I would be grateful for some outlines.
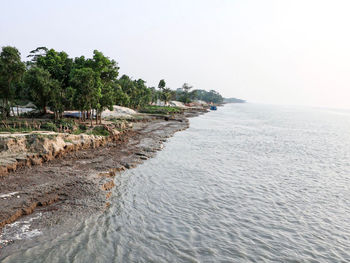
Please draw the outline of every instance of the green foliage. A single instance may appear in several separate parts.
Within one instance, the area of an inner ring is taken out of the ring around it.
[[[195,99],[200,99],[209,102],[218,102],[222,101],[221,95],[214,91],[207,92],[200,90],[191,91],[192,87],[186,83],[179,89],[175,91],[167,87],[164,79],[160,80],[158,86],[149,88],[143,79],[133,79],[126,75],[119,77],[119,68],[116,61],[105,56],[102,52],[94,50],[92,58],[86,58],[82,56],[72,59],[63,51],[59,52],[45,47],[39,47],[29,53],[31,60],[26,63],[27,68],[20,58],[20,54],[15,47],[3,47],[0,56],[0,98],[2,102],[0,106],[0,114],[8,117],[12,106],[32,101],[43,114],[49,109],[54,112],[55,121],[62,119],[64,110],[79,110],[84,121],[87,115],[91,120],[96,117],[96,124],[101,118],[102,112],[107,108],[111,110],[115,104],[154,113],[167,114],[172,112],[171,107],[166,109],[152,108],[147,106],[152,102],[154,103],[161,100],[167,103],[171,100],[178,100],[187,103]],[[40,117],[35,113],[27,113],[26,117]],[[53,126],[47,128],[53,129]]]
[[[116,105],[125,106],[127,107],[130,103],[130,98],[123,90],[120,84],[117,83],[115,83],[119,81],[116,81],[113,86],[115,95],[115,103]]]
[[[223,98],[219,93],[214,90],[210,90],[209,92],[204,90],[194,90],[193,93],[194,93],[192,96],[193,98],[198,100],[202,100],[208,103],[221,103],[223,102]]]
[[[171,99],[173,92],[170,88],[164,88],[161,95],[162,95],[162,98],[165,104],[167,104]]]
[[[241,99],[235,98],[224,98],[224,102],[227,103],[246,103],[246,101]]]
[[[117,78],[119,73],[119,68],[114,60],[111,60],[107,57],[102,54],[104,53],[94,50],[94,54],[92,59],[88,60],[88,64],[94,71],[97,75],[100,85],[101,90],[99,99],[96,107],[98,115],[101,115],[102,111],[108,108],[108,109],[112,110],[112,108],[115,102],[116,96],[115,91],[113,87],[114,82]]]
[[[68,57],[67,53],[63,52],[58,52],[53,49],[48,50],[46,47],[40,47],[35,50],[31,51],[31,54],[27,57],[32,57],[32,59],[29,63],[29,68],[34,67],[39,67],[49,72],[52,79],[53,80],[51,90],[50,99],[48,104],[51,110],[55,112],[55,117],[58,118],[61,116],[64,110],[70,108],[72,105],[72,91],[69,86],[70,77],[70,73],[72,69],[73,65],[73,60]]]
[[[5,46],[2,50],[0,54],[0,99],[2,100],[2,104],[0,108],[0,114],[5,117],[9,117],[10,113],[10,106],[9,102],[14,99],[16,91],[16,86],[20,81],[25,71],[25,64],[21,60],[20,53],[15,47]]]
[[[152,93],[150,89],[145,85],[145,81],[141,79],[136,80],[132,80],[129,76],[125,75],[123,75],[118,81],[119,86],[120,86],[122,91],[126,94],[128,99],[127,100],[125,96],[123,100],[127,103],[121,106],[124,106],[134,108],[134,109],[138,109],[150,103],[152,99]]]
[[[162,93],[162,91],[160,90],[156,90],[156,88],[154,87],[150,87],[151,95],[151,101],[152,103],[156,103],[157,101],[161,99]]]
[[[155,90],[155,88],[151,88],[151,93],[152,93],[151,97],[151,101],[153,102],[157,102],[159,100],[164,101],[165,106],[171,99],[176,99],[176,95],[175,91],[171,90],[170,88],[166,88],[166,83],[163,78],[159,83],[158,86],[158,91]]]
[[[74,69],[71,73],[71,83],[72,87],[76,90],[75,104],[76,108],[82,111],[87,111],[97,107],[98,102],[101,96],[101,90],[100,83],[96,74],[91,68],[82,68],[80,69]]]
[[[17,127],[15,128],[11,127],[7,128],[3,127],[0,127],[0,132],[18,133],[25,133],[33,131],[30,127]]]
[[[57,128],[68,129],[72,131],[76,126],[76,124],[74,120],[70,119],[59,119],[61,120],[57,120],[56,119],[55,124]]]
[[[186,83],[184,83],[182,87],[183,88],[178,89],[176,93],[176,99],[184,103],[188,103],[192,101],[193,99],[191,95],[190,91],[193,87]]]
[[[55,124],[51,122],[47,122],[45,123],[40,127],[44,130],[50,131],[54,131],[57,132],[58,130],[56,124]]]
[[[75,129],[72,133],[72,134],[77,135],[84,133],[85,133],[85,130],[82,130],[78,128],[79,129]]]
[[[42,68],[38,67],[32,67],[26,72],[25,77],[25,82],[28,87],[30,87],[29,91],[33,102],[39,109],[42,109],[42,112],[45,113],[50,100],[55,98],[52,91],[57,88],[57,81],[51,78],[50,73],[46,70]]]
[[[166,115],[170,114],[181,113],[182,111],[181,109],[177,107],[157,106],[151,105],[153,106],[149,105],[141,109],[140,112],[144,113],[153,114],[162,114]]]
[[[80,129],[82,131],[86,131],[87,129],[86,125],[84,124],[79,124],[78,129]]]
[[[165,80],[163,79],[161,80],[160,81],[158,85],[158,88],[159,90],[163,90],[165,88],[166,84]]]
[[[182,88],[176,90],[176,100],[180,101],[184,103],[188,103],[195,100],[200,100],[204,101],[208,103],[221,103],[223,102],[223,98],[219,93],[214,90],[210,90],[209,92],[205,90],[198,90],[198,89],[190,91],[192,87],[185,83]]]
[[[110,135],[108,131],[102,126],[96,126],[89,132],[87,133],[90,134],[98,136],[108,136]]]
[[[31,64],[32,62],[36,62],[38,57],[45,55],[48,50],[46,47],[39,47],[34,50],[30,51],[30,55],[27,56],[29,59],[31,56],[32,60],[31,62],[28,63]]]

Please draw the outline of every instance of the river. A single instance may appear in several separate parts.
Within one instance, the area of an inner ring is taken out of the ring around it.
[[[314,108],[273,106],[250,104],[227,104],[217,110],[190,120],[190,129],[177,133],[165,143],[165,149],[143,164],[116,177],[110,208],[102,214],[92,216],[66,233],[58,236],[39,235],[24,242],[22,247],[4,258],[3,262],[299,262],[350,262],[350,111]]]

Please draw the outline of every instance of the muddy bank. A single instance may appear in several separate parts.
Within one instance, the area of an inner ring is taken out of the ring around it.
[[[15,172],[18,168],[25,167],[30,167],[34,165],[40,165],[45,162],[50,161],[58,157],[61,157],[72,151],[78,151],[82,149],[96,148],[105,145],[109,142],[117,140],[122,132],[126,131],[132,127],[132,123],[127,123],[123,123],[115,124],[111,123],[107,125],[99,126],[110,136],[101,136],[83,133],[78,135],[67,133],[62,133],[43,131],[37,131],[29,133],[21,133],[9,134],[11,133],[0,134],[0,177],[5,176],[12,172]],[[122,124],[123,128],[119,129]]]
[[[22,167],[4,177],[0,177],[0,223],[2,227],[0,235],[0,246],[4,247],[14,241],[12,232],[16,226],[10,222],[25,218],[31,222],[28,231],[32,229],[50,230],[59,228],[67,229],[91,214],[100,211],[104,211],[109,205],[108,200],[111,195],[111,190],[114,186],[113,177],[119,175],[121,171],[132,168],[155,155],[157,151],[162,149],[164,141],[178,131],[188,128],[189,124],[187,117],[192,117],[201,113],[195,112],[190,112],[183,116],[177,116],[175,120],[150,119],[146,122],[138,122],[133,124],[133,128],[126,133],[119,134],[117,139],[106,142],[103,147],[91,149],[83,149],[73,152],[68,152],[61,159],[54,159],[40,166]]]

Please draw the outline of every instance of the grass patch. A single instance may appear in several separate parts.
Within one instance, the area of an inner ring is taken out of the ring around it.
[[[165,115],[172,114],[181,113],[183,112],[180,108],[176,107],[161,106],[149,105],[147,106],[146,106],[140,110],[141,113],[156,114],[161,114]]]
[[[75,130],[71,133],[74,135],[79,135],[86,132],[86,130],[82,130],[78,128],[78,129]]]
[[[47,119],[45,120],[41,119],[41,120],[35,119],[37,120],[29,119],[20,119],[12,117],[6,120],[0,120],[0,132],[19,133],[29,132],[36,131],[51,131],[55,132],[64,131],[71,133],[78,128],[83,131],[87,130],[84,124],[77,125],[74,120],[68,119],[63,119],[55,121]]]
[[[86,133],[90,135],[103,136],[108,136],[111,134],[102,126],[97,126],[95,127],[91,130],[88,132]]]
[[[57,132],[58,130],[58,129],[55,123],[49,122],[44,123],[41,127],[41,129],[49,131],[52,131]]]
[[[26,133],[34,131],[30,128],[22,127],[21,128],[17,127],[18,128],[8,127],[10,128],[1,127],[0,130],[0,132],[18,133]]]

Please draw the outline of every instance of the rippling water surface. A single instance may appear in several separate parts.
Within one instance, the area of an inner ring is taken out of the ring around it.
[[[110,209],[102,215],[94,216],[81,224],[75,231],[54,238],[42,237],[7,258],[3,262],[245,262],[350,262],[350,111],[268,106],[245,104],[231,104],[202,116],[192,119],[190,129],[177,134],[166,143],[165,149],[154,158],[135,169],[128,171],[115,179],[116,183]]]

